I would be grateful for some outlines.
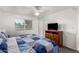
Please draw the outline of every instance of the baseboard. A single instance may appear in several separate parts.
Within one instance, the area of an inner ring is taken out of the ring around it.
[[[59,46],[62,47],[66,48],[70,50],[77,51],[79,54],[79,51],[76,50],[65,46]]]

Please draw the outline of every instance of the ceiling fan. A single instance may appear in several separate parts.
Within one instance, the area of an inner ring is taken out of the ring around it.
[[[43,7],[41,6],[35,6],[35,11],[36,9],[35,15],[38,16],[39,16],[41,8]]]

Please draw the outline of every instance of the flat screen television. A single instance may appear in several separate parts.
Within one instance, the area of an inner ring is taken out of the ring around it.
[[[48,26],[48,30],[58,30],[58,23],[49,23]]]

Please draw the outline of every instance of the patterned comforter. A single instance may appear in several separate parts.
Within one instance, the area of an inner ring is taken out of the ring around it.
[[[50,40],[46,38],[43,38],[39,36],[32,34],[33,35],[29,35],[25,34],[27,35],[20,35],[16,37],[7,38],[7,41],[6,41],[1,38],[0,39],[0,40],[4,40],[2,41],[0,41],[1,42],[2,42],[0,45],[0,53],[58,53],[59,51],[59,47],[55,42]]]
[[[17,37],[16,36],[16,41],[18,45],[19,49],[20,52],[23,53],[58,53],[59,52],[59,48],[57,44],[53,41],[49,40],[50,39],[39,37],[41,36],[33,35],[21,35]]]

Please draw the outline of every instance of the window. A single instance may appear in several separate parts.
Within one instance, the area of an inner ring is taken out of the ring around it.
[[[15,29],[18,30],[32,30],[32,20],[19,19],[16,19],[15,22]]]

